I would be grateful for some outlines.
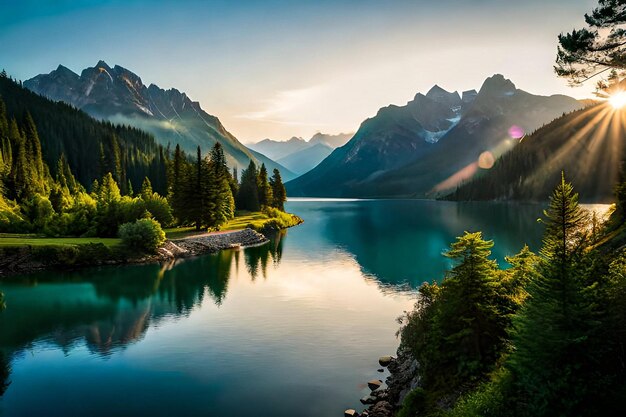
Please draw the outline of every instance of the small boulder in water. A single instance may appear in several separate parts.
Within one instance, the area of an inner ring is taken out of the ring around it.
[[[358,417],[359,414],[353,409],[346,409],[344,413],[344,417]]]
[[[365,405],[372,404],[374,404],[376,401],[376,397],[369,395],[370,396],[366,396],[360,399],[360,402]]]
[[[367,382],[369,388],[373,391],[379,388],[382,384],[382,380],[381,380],[374,379]]]
[[[390,356],[383,356],[379,358],[379,362],[380,366],[385,367],[389,366],[395,359],[394,357]]]

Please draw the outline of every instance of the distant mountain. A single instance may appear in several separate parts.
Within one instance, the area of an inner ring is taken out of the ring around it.
[[[345,144],[354,135],[342,133],[335,135],[320,133],[316,133],[312,138],[307,141],[298,137],[293,137],[286,141],[278,141],[269,139],[265,139],[254,144],[248,145],[249,148],[262,153],[286,167],[298,175],[302,175],[319,164],[324,159],[336,148]]]
[[[620,168],[626,159],[626,149],[623,128],[626,124],[626,114],[621,111],[614,111],[609,104],[599,104],[564,115],[524,138],[516,147],[499,159],[491,169],[481,171],[475,180],[461,186],[453,193],[445,198],[455,200],[514,200],[537,201],[547,200],[560,178],[561,172],[565,173],[567,180],[572,182],[582,201],[589,202],[605,203],[614,201],[613,188],[618,180]]]
[[[246,167],[251,159],[266,165],[270,171],[275,167],[280,169],[284,178],[293,178],[294,174],[263,155],[252,153],[231,134],[227,131],[218,118],[207,113],[200,107],[199,103],[191,100],[186,94],[175,89],[164,90],[153,84],[145,86],[139,76],[120,66],[109,67],[104,61],[100,61],[93,67],[84,69],[80,75],[61,65],[49,74],[42,74],[24,82],[24,86],[30,90],[53,100],[66,102],[97,118],[136,127],[153,134],[159,143],[173,146],[178,143],[186,152],[195,153],[198,144],[205,154],[217,141],[223,145],[229,165],[241,168]]]
[[[293,137],[286,141],[278,141],[270,139],[265,139],[253,144],[249,144],[248,148],[252,149],[265,155],[272,159],[277,160],[304,149],[310,146],[304,139],[297,137]]]
[[[435,86],[425,95],[419,93],[403,107],[393,105],[380,109],[376,116],[363,122],[357,132],[345,146],[338,148],[311,171],[286,184],[289,196],[366,197],[418,197],[433,196],[451,189],[475,175],[478,158],[487,151],[489,159],[498,157],[526,132],[530,132],[564,113],[581,108],[581,103],[570,97],[558,95],[548,97],[533,95],[517,88],[512,82],[501,75],[495,75],[484,82],[479,92],[467,91],[461,95]]]
[[[295,173],[301,175],[311,170],[332,153],[333,148],[324,143],[319,143],[290,154],[283,158],[277,160],[277,162],[286,167]]]
[[[344,145],[350,140],[354,133],[340,133],[335,135],[331,135],[322,133],[317,133],[307,142],[311,145],[320,144],[324,144],[333,149]]]

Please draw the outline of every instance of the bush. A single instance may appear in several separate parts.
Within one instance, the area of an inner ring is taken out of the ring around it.
[[[415,416],[420,415],[425,408],[426,392],[420,386],[411,391],[405,398],[403,402],[402,407],[398,412],[397,417],[411,417]]]
[[[21,214],[19,206],[14,202],[16,201],[6,200],[0,193],[0,232],[11,233],[25,233],[30,231],[31,227]]]
[[[504,370],[499,370],[494,376],[493,380],[487,381],[458,401],[452,410],[445,414],[446,417],[473,417],[477,416],[486,417],[497,417],[515,414],[512,405],[517,403],[514,398],[514,394],[511,389],[511,378],[509,373]]]
[[[154,253],[165,241],[165,234],[162,229],[160,224],[155,219],[140,219],[132,223],[126,223],[121,225],[119,229],[119,236],[125,245],[131,248],[150,253]]]
[[[149,197],[142,198],[144,202],[145,206],[145,210],[149,212],[159,223],[165,227],[172,225],[173,221],[172,210],[166,198],[161,196],[156,193],[154,193]]]
[[[22,208],[27,217],[36,230],[43,230],[53,219],[55,213],[51,203],[48,198],[39,194],[36,194],[31,198],[22,203]]]

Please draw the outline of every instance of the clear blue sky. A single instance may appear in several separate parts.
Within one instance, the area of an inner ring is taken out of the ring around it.
[[[146,84],[153,83],[165,88],[175,87],[199,101],[206,111],[219,117],[230,131],[246,143],[264,138],[287,139],[291,136],[310,136],[317,131],[333,133],[356,130],[360,122],[387,104],[403,104],[436,83],[452,91],[479,88],[485,77],[500,72],[525,90],[540,94],[566,93],[578,97],[589,96],[593,86],[571,89],[552,72],[558,33],[583,26],[583,15],[598,2],[594,0],[336,0],[195,1],[115,0],[0,0],[0,66],[21,80],[53,70],[61,63],[77,72],[103,58],[110,65],[118,64],[139,74]]]

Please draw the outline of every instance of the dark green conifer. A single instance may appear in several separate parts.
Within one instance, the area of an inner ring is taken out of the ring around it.
[[[535,416],[560,415],[575,415],[577,405],[584,396],[587,383],[580,379],[592,358],[584,353],[587,337],[591,332],[593,315],[591,308],[593,301],[591,294],[585,295],[588,284],[585,277],[586,264],[584,247],[587,240],[588,214],[578,205],[578,196],[563,175],[551,198],[542,220],[545,230],[537,275],[528,286],[529,297],[516,320],[513,341],[515,349],[508,362],[525,403],[525,414]]]
[[[248,168],[243,171],[241,175],[241,181],[236,200],[236,207],[240,210],[257,211],[260,209],[260,205],[258,191],[258,174],[256,164],[251,159]]]
[[[258,174],[257,182],[259,203],[261,207],[271,207],[273,202],[272,191],[270,184],[268,180],[268,175],[266,167],[263,162],[260,168]]]
[[[275,168],[273,171],[273,174],[270,180],[270,186],[272,190],[272,202],[271,206],[276,208],[284,212],[284,204],[287,199],[286,189],[285,189],[279,170]]]

